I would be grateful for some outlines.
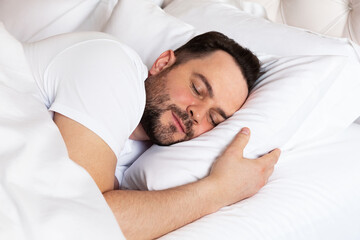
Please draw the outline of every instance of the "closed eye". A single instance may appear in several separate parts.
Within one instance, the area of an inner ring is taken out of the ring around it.
[[[214,127],[215,127],[220,123],[221,123],[220,117],[218,115],[211,113],[209,114],[210,122],[213,126]]]
[[[196,95],[201,95],[199,91],[194,84],[195,83],[191,83],[191,87]]]

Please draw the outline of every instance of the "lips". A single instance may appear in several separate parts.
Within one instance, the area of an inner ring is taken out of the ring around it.
[[[174,120],[175,124],[179,131],[185,133],[185,128],[182,122],[173,111],[172,113]]]

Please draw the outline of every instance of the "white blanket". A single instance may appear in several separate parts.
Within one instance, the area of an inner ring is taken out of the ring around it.
[[[113,215],[93,180],[87,172],[69,159],[64,142],[57,128],[45,107],[40,100],[37,88],[27,65],[21,44],[8,34],[0,22],[0,239],[7,240],[17,240],[28,239],[39,240],[57,239],[61,240],[96,239],[124,239]]]

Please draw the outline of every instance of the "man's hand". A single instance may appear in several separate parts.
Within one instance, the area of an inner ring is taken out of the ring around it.
[[[209,176],[208,175],[208,180],[217,186],[219,193],[216,199],[220,205],[228,205],[249,197],[253,195],[259,191],[261,187],[263,187],[272,173],[280,155],[280,150],[276,149],[269,153],[257,159],[247,159],[243,157],[243,151],[249,140],[250,136],[250,130],[247,128],[243,128],[236,136],[229,146],[225,150],[221,156],[214,163]]]

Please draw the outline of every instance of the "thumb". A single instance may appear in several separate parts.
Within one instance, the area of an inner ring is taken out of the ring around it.
[[[243,127],[240,132],[235,136],[233,140],[230,144],[228,148],[228,150],[237,152],[241,152],[241,156],[243,153],[243,151],[247,144],[249,140],[250,136],[250,129],[246,127]]]

